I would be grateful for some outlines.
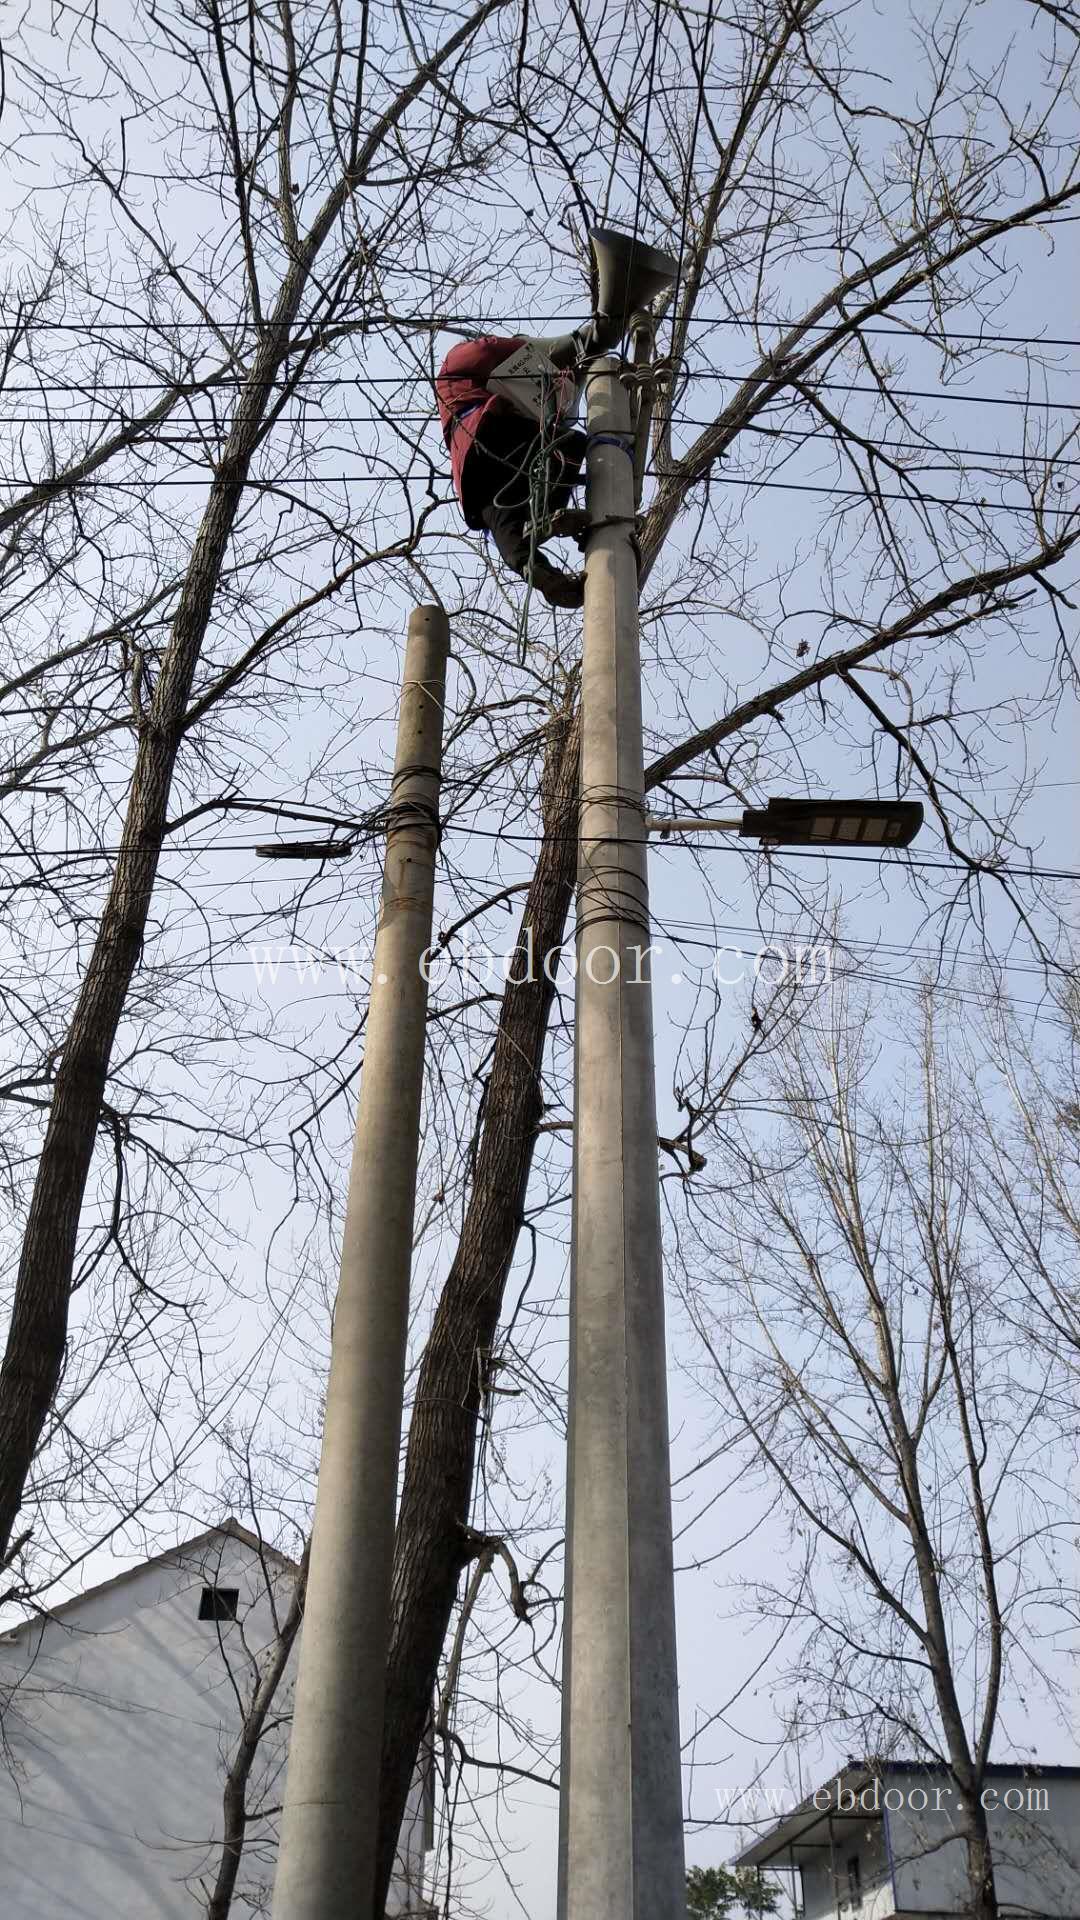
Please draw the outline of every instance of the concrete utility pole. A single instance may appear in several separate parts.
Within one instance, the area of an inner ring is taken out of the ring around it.
[[[685,1920],[685,1899],[663,1299],[651,1001],[636,557],[633,548],[634,468],[629,401],[615,359],[593,361],[588,376],[588,506],[593,528],[587,550],[582,686],[582,784],[577,928],[576,1053],[565,1648],[558,1920]]]
[[[354,1149],[348,1192],[315,1516],[273,1907],[274,1920],[349,1920],[370,1914],[373,1896],[385,1680],[428,985],[421,962],[431,940],[448,628],[442,608],[422,607],[410,616],[378,931]]]

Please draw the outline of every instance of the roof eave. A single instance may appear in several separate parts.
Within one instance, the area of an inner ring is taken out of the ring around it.
[[[131,1566],[90,1588],[50,1607],[43,1607],[13,1627],[0,1633],[0,1644],[10,1644],[27,1630],[62,1617],[73,1608],[97,1598],[150,1569],[161,1566],[178,1557],[193,1553],[222,1537],[234,1538],[246,1545],[257,1555],[276,1562],[283,1571],[298,1572],[298,1563],[228,1515],[223,1520],[191,1538]]]

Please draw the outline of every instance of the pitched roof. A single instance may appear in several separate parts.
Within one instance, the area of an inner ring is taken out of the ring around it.
[[[257,1555],[273,1562],[282,1570],[298,1572],[298,1563],[268,1543],[230,1515],[223,1520],[200,1533],[124,1570],[104,1581],[50,1607],[43,1607],[13,1628],[0,1633],[0,1644],[12,1642],[27,1628],[41,1623],[43,1619],[61,1618],[71,1609],[118,1587],[148,1570],[193,1553],[219,1539],[232,1538],[247,1546]]]
[[[831,1791],[835,1785],[858,1794],[872,1785],[876,1777],[883,1780],[891,1776],[915,1775],[942,1779],[949,1771],[943,1761],[901,1759],[862,1763],[850,1760],[834,1769],[831,1777],[740,1851],[731,1864],[741,1868],[764,1867],[784,1853],[805,1845],[816,1851],[821,1842],[809,1838],[816,1830],[829,1829],[829,1822],[865,1824],[871,1818],[882,1819],[882,1810],[859,1806],[838,1811],[832,1804]],[[1024,1780],[1080,1778],[1080,1767],[1016,1761],[987,1763],[983,1770],[985,1778],[1019,1777]],[[819,1803],[823,1795],[827,1797],[825,1808]]]

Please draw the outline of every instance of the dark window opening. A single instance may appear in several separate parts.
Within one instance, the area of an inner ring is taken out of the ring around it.
[[[200,1621],[231,1621],[236,1619],[239,1595],[239,1588],[213,1586],[204,1586],[201,1592],[198,1617]]]
[[[861,1872],[859,1855],[849,1857],[847,1864],[848,1896],[852,1908],[860,1907],[862,1903]]]

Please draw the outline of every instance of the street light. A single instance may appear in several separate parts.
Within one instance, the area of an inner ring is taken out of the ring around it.
[[[863,846],[897,850],[910,844],[923,824],[924,810],[919,802],[874,800],[773,798],[764,809],[748,809],[733,817],[704,819],[678,816],[646,816],[646,831],[668,838],[673,832],[702,831],[733,832],[767,846],[817,845],[828,846]]]

